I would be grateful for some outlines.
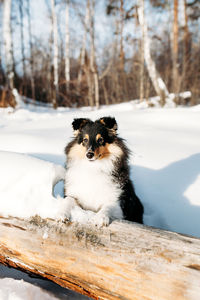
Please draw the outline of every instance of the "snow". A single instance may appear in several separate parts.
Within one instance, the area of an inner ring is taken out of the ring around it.
[[[39,215],[44,218],[64,219],[65,203],[64,199],[60,197],[55,198],[52,194],[53,187],[56,183],[64,178],[65,170],[62,166],[58,165],[25,155],[8,152],[0,151],[0,163],[1,167],[0,178],[1,185],[0,186],[0,215],[9,216],[9,215],[24,218],[28,218],[35,215]]]
[[[88,297],[81,295],[69,290],[62,287],[50,281],[37,278],[31,277],[27,274],[15,269],[10,268],[0,265],[0,300],[30,300],[34,299],[41,300],[46,299],[50,300],[54,299],[69,300],[84,300],[89,299]],[[38,297],[34,298],[33,297],[35,293]]]
[[[54,110],[49,107],[35,107],[30,104],[16,110],[9,108],[0,110],[0,210],[0,214],[14,214],[20,216],[26,216],[37,213],[44,217],[50,214],[57,219],[65,206],[63,199],[63,183],[56,184],[53,195],[52,190],[54,183],[63,177],[63,167],[65,163],[64,148],[73,135],[71,125],[73,118],[84,117],[94,119],[110,115],[115,117],[118,123],[119,135],[127,140],[127,144],[132,151],[132,155],[130,161],[131,175],[136,191],[144,206],[144,224],[200,237],[200,109],[200,105],[192,107],[170,107],[160,108],[156,106],[148,109],[146,102],[132,101],[131,102],[104,107],[97,110],[89,108],[77,109],[61,108]],[[74,212],[74,220],[78,220],[83,214],[81,210]],[[86,222],[90,218],[90,214],[84,216]],[[157,103],[157,99],[152,99],[151,102]],[[47,238],[48,232],[42,237]]]
[[[200,237],[200,218],[197,217],[200,210],[200,180],[199,176],[200,166],[200,106],[190,107],[164,108],[147,108],[143,103],[136,101],[104,107],[99,110],[93,110],[89,108],[77,109],[60,108],[56,110],[46,107],[36,107],[29,105],[12,112],[5,109],[0,109],[0,152],[0,178],[1,182],[0,191],[0,214],[10,214],[24,217],[39,213],[43,217],[49,216],[59,218],[59,213],[64,209],[63,192],[63,183],[56,184],[55,195],[52,194],[53,185],[65,176],[63,167],[65,163],[64,148],[73,135],[71,125],[73,118],[86,117],[93,119],[108,115],[115,116],[119,126],[119,135],[125,138],[133,154],[130,161],[132,178],[134,182],[136,190],[144,205],[145,211],[144,220],[145,224],[193,235]],[[74,219],[78,218],[74,214]]]
[[[15,280],[11,278],[5,278],[0,280],[0,299],[3,300],[36,300],[40,299],[47,300],[54,300],[58,299],[51,294],[44,291],[40,288],[33,285],[22,280]]]

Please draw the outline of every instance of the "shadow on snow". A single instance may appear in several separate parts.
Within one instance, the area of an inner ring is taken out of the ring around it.
[[[145,211],[144,218],[144,224],[182,233],[193,235],[200,237],[200,198],[198,199],[199,205],[193,205],[184,193],[194,183],[200,173],[200,153],[197,153],[179,161],[173,163],[159,170],[154,170],[139,166],[131,166],[131,172],[137,193],[143,203]],[[197,194],[200,190],[197,184],[192,188],[199,190],[194,192]]]

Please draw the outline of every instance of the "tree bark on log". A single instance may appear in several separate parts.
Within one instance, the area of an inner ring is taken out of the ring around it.
[[[95,299],[163,299],[199,299],[200,291],[200,239],[186,236],[133,223],[122,221],[115,221],[110,226],[99,229],[92,226],[73,223],[65,224],[49,220],[43,220],[36,217],[27,221],[14,218],[6,218],[0,217],[0,262],[4,264],[51,280],[64,287],[71,289]]]

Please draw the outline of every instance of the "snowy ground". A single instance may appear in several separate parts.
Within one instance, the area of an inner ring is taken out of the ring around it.
[[[8,151],[27,154],[43,160],[57,164],[64,165],[65,160],[64,153],[64,148],[72,136],[71,123],[74,117],[87,117],[93,119],[110,115],[115,117],[119,126],[119,135],[126,139],[129,147],[133,153],[130,161],[131,167],[131,175],[135,185],[136,192],[143,203],[145,210],[144,220],[145,224],[200,237],[200,111],[200,106],[188,108],[146,108],[131,102],[93,110],[86,108],[77,110],[61,108],[55,111],[49,108],[36,108],[29,106],[17,110],[13,113],[8,110],[0,109],[0,151]],[[13,167],[16,162],[11,156],[4,164],[4,170],[8,166],[18,177],[19,182],[23,186],[27,185],[25,176],[19,175],[19,167]],[[57,184],[56,193],[62,197],[62,184]],[[4,178],[4,186],[9,183],[9,178]],[[1,278],[6,273],[0,268]],[[17,198],[15,202],[17,208]]]
[[[20,271],[4,267],[3,265],[0,265],[0,300],[59,300],[57,299],[64,300],[86,300],[90,298],[81,295],[69,290],[63,288],[53,282],[37,278],[31,277],[24,273]]]

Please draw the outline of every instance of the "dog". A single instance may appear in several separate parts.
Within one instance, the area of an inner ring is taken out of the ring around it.
[[[95,121],[85,118],[74,119],[72,125],[74,132],[74,137],[65,148],[66,160],[65,191],[66,202],[68,201],[68,218],[73,208],[78,206],[83,210],[87,210],[95,212],[91,222],[98,227],[107,226],[115,219],[123,219],[134,222],[143,223],[143,206],[139,199],[135,193],[134,188],[129,176],[129,170],[128,161],[130,152],[126,145],[124,140],[117,135],[117,123],[114,117],[104,117]]]

